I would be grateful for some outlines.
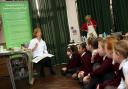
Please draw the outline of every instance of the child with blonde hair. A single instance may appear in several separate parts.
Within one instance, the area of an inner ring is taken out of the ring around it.
[[[119,87],[118,85],[118,89],[126,89],[128,83],[126,79],[127,79],[128,73],[128,44],[127,40],[122,40],[118,42],[117,42],[115,46],[114,45],[113,56],[113,60],[118,63],[120,63],[119,69],[121,72],[121,77],[122,77]]]

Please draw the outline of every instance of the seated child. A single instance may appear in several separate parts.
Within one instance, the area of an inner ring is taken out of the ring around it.
[[[67,55],[69,56],[70,60],[68,64],[67,63],[66,67],[64,67],[61,69],[63,74],[64,75],[68,74],[72,74],[76,72],[79,68],[81,63],[80,58],[80,53],[79,55],[78,50],[76,46],[74,45],[73,45],[67,48]]]
[[[94,57],[97,53],[98,44],[98,40],[94,38],[88,38],[87,41],[87,43],[86,47],[88,52],[91,52],[92,55],[90,60],[91,62],[90,66],[91,64],[91,68],[92,68],[92,63],[94,62],[93,58],[94,60]],[[78,77],[79,79],[83,79],[84,75],[82,71],[78,73]],[[85,67],[87,65],[86,63]],[[93,69],[91,69],[91,70],[92,70]],[[86,75],[87,75],[87,74],[86,73]]]
[[[98,50],[98,43],[103,40],[101,37],[99,37],[97,38],[92,40],[92,44],[90,44],[90,45],[92,49],[92,53],[91,62],[93,67],[93,71],[100,67],[101,63],[102,65],[103,60],[103,56],[101,55],[99,55]]]
[[[114,75],[113,66],[112,62],[112,58],[108,55],[107,54],[105,50],[105,43],[106,42],[102,41],[98,43],[98,51],[99,55],[105,56],[103,57],[103,61],[100,67],[87,75],[87,76],[84,77],[83,82],[88,82],[88,84],[86,88],[87,89],[96,89],[97,84],[103,82],[103,81],[113,79]],[[111,44],[109,45],[110,49],[113,45]],[[112,43],[115,41],[117,40],[112,40],[114,41]]]
[[[121,74],[119,70],[119,63],[114,63],[113,61],[113,70],[115,75],[113,79],[107,80],[101,83],[97,86],[97,89],[117,89],[118,84],[119,85],[121,78]],[[105,44],[107,45],[105,46],[106,48],[105,47],[107,55],[110,55],[108,56],[112,58],[113,48],[114,47],[109,47],[113,44],[113,46],[115,45],[117,41],[116,38],[112,37],[108,37],[106,40]]]
[[[83,75],[83,78],[85,74],[86,75],[92,71],[91,58],[91,52],[88,52],[86,48],[86,43],[82,43],[82,45],[81,43],[78,50],[81,56],[81,66],[78,72],[74,73],[72,77],[75,78],[77,78],[78,76],[78,79],[80,75],[82,77]]]
[[[122,40],[118,42],[117,43],[114,47],[113,55],[113,59],[116,63],[120,63],[119,69],[121,73],[121,77],[122,77],[121,81],[117,89],[126,89],[127,83],[126,85],[125,81],[128,75],[128,44],[127,40]]]

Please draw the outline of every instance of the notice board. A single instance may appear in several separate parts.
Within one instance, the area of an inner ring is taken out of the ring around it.
[[[31,26],[30,21],[29,9],[29,5],[27,1],[23,1],[19,2],[20,1],[16,2],[18,1],[15,2],[13,1],[11,2],[0,2],[0,11],[2,18],[3,29],[5,42],[6,42],[6,47],[8,48],[19,47],[22,45],[20,44],[28,43],[32,38]]]

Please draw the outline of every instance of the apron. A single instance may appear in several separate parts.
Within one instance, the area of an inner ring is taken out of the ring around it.
[[[97,34],[91,21],[91,25],[89,25],[87,24],[88,31],[87,36],[87,40],[89,37],[93,38],[91,37],[97,38]]]

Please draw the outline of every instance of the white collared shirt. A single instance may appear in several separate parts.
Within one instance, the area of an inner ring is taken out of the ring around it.
[[[92,52],[92,56],[95,56],[98,52],[97,48],[96,50],[95,48]]]
[[[107,55],[106,54],[103,58],[103,61],[106,59]]]
[[[124,75],[125,78],[125,80],[127,76],[128,78],[128,59],[124,59],[121,63],[119,67],[119,70],[123,69],[122,70],[122,71]],[[126,85],[124,79],[122,77],[119,87],[118,85],[118,89],[126,89]]]
[[[72,58],[72,54],[68,57],[71,59]]]
[[[85,52],[83,53],[82,53],[81,57],[83,57],[86,52]]]
[[[41,38],[40,42],[37,38],[35,38],[31,40],[29,45],[28,49],[31,49],[32,50],[35,46],[37,42],[38,44],[37,48],[33,51],[33,57],[42,56],[42,54],[47,54],[48,53],[47,48],[45,41],[44,42]]]

